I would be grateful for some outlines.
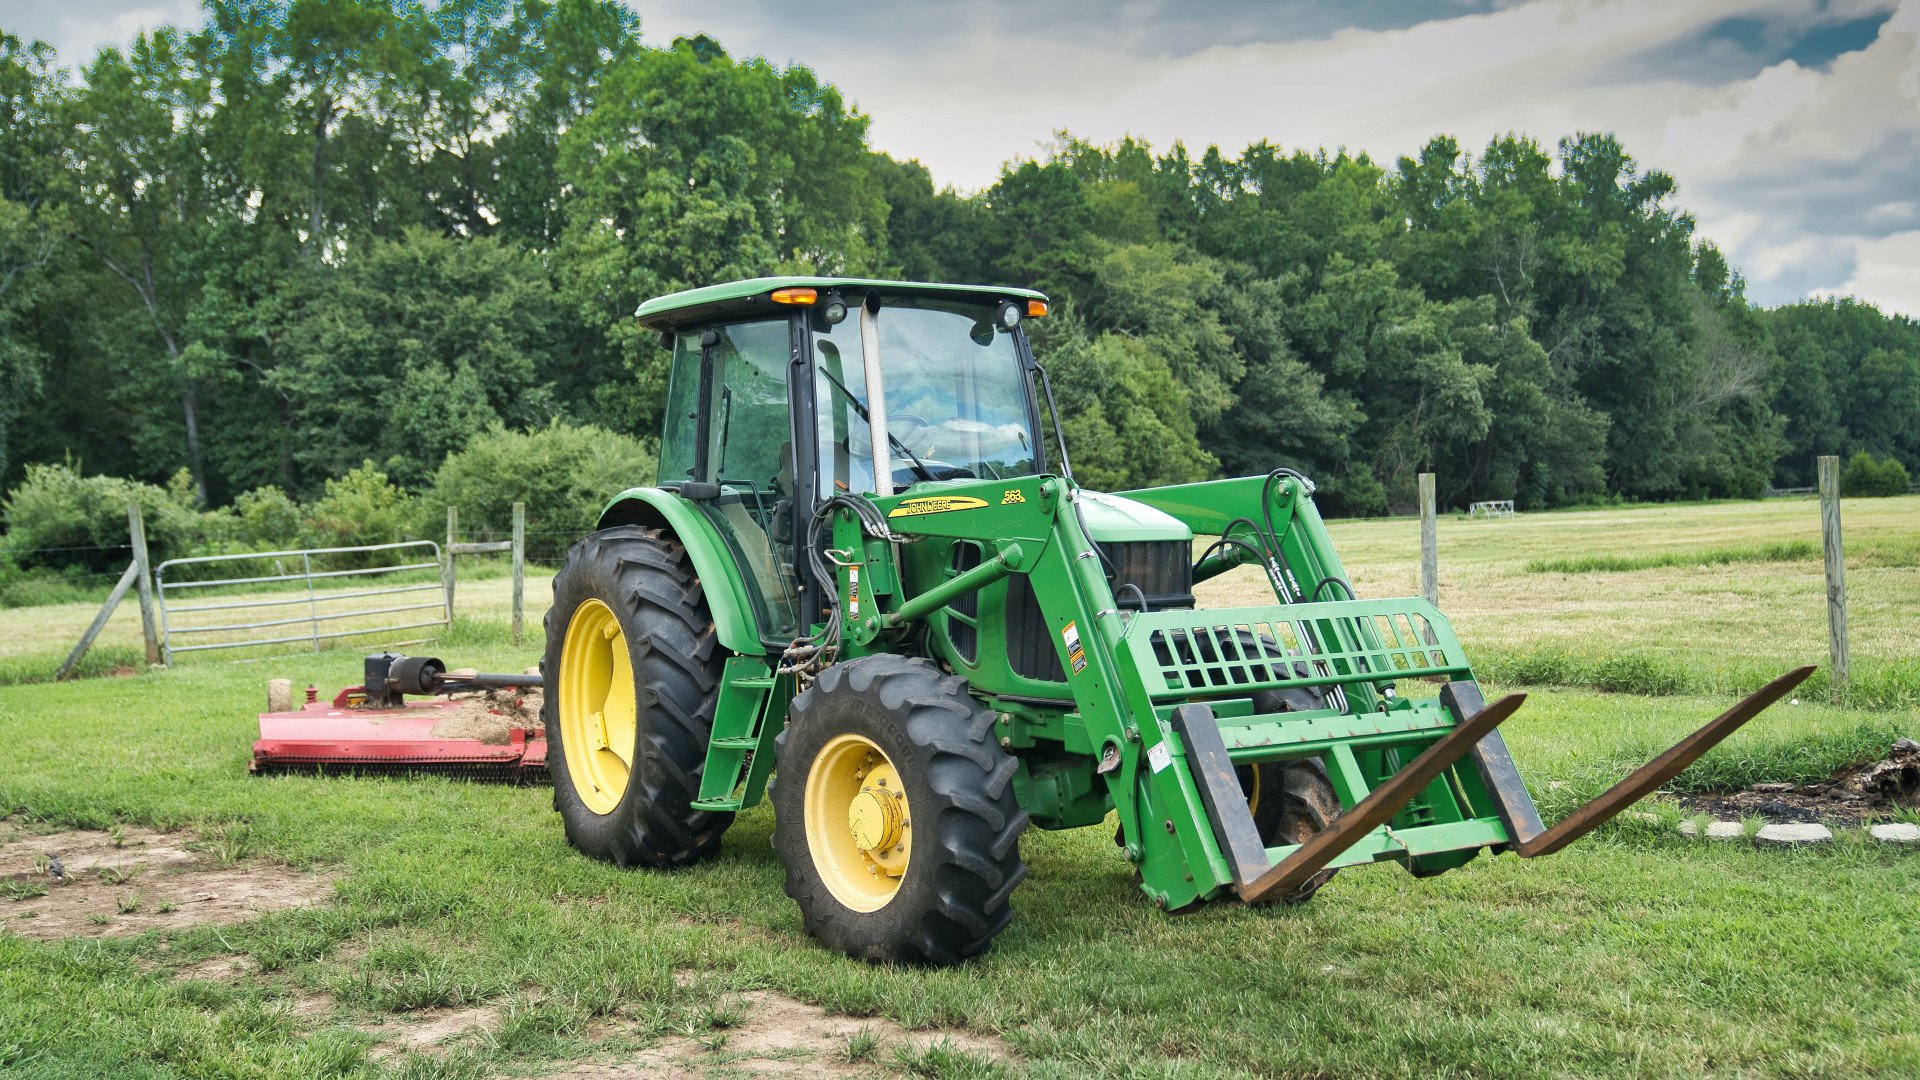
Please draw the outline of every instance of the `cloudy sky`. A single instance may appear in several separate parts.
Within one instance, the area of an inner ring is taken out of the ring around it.
[[[1920,318],[1920,0],[1533,0],[1344,0],[1115,0],[957,0],[824,7],[773,0],[630,0],[651,42],[706,31],[733,53],[811,65],[871,116],[874,147],[928,165],[938,182],[969,190],[991,183],[1004,160],[1039,154],[1059,128],[1101,143],[1131,133],[1158,146],[1219,144],[1230,152],[1263,138],[1288,148],[1343,147],[1389,161],[1443,132],[1474,148],[1509,130],[1533,135],[1548,145],[1573,131],[1614,131],[1641,163],[1676,176],[1680,202],[1749,278],[1749,297],[1769,305],[1817,294],[1851,294]],[[199,23],[194,0],[0,0],[0,27],[53,42],[70,58],[164,21]]]

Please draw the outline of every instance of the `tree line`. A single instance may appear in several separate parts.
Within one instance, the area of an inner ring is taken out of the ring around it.
[[[1367,514],[1409,505],[1417,472],[1436,471],[1444,503],[1513,497],[1524,509],[1603,500],[1739,496],[1810,483],[1815,455],[1870,453],[1920,471],[1920,324],[1845,298],[1760,309],[1744,299],[1742,279],[1678,206],[1672,178],[1640,167],[1612,135],[1573,134],[1551,147],[1511,134],[1470,153],[1446,136],[1395,162],[1257,143],[1236,153],[1059,138],[1043,157],[1008,163],[992,187],[968,194],[867,146],[867,120],[807,67],[734,57],[705,35],[653,45],[626,7],[602,0],[211,0],[203,26],[158,29],[66,69],[50,47],[0,31],[0,488],[13,489],[36,463],[160,484],[186,469],[186,497],[209,509],[270,489],[301,501],[369,462],[403,490],[425,491],[448,458],[487,433],[588,425],[645,439],[658,429],[667,356],[631,319],[642,299],[759,273],[810,273],[1036,285],[1057,301],[1032,332],[1058,393],[1076,469],[1089,486],[1116,488],[1294,467],[1317,478],[1331,513]]]

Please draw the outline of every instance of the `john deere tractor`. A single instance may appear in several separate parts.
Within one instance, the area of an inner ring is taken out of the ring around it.
[[[737,812],[772,798],[777,852],[808,931],[832,948],[873,960],[950,964],[982,952],[1011,921],[1026,828],[1115,827],[1116,857],[1132,862],[1147,900],[1171,913],[1209,902],[1302,902],[1344,867],[1391,860],[1424,877],[1464,865],[1484,851],[1528,857],[1554,852],[1660,785],[1811,672],[1787,674],[1549,830],[1543,826],[1496,728],[1521,703],[1517,693],[1487,705],[1446,618],[1421,598],[1361,599],[1328,539],[1309,478],[1294,471],[1118,493],[1091,492],[1075,482],[1047,377],[1023,329],[1049,310],[1046,296],[1019,288],[789,277],[742,281],[649,300],[637,318],[672,353],[657,483],[615,495],[555,579],[544,666],[550,770],[569,842],[621,867],[678,868],[714,855]],[[1273,603],[1238,609],[1196,609],[1194,585],[1243,565],[1264,575]]]

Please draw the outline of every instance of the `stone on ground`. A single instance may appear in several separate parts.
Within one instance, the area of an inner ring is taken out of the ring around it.
[[[1744,838],[1744,826],[1742,822],[1734,821],[1717,821],[1709,823],[1706,834],[1709,839],[1728,840]]]
[[[1826,826],[1818,824],[1769,824],[1761,828],[1755,836],[1756,843],[1791,845],[1826,842],[1832,840],[1833,834]]]
[[[1878,841],[1889,843],[1909,844],[1920,843],[1920,825],[1909,823],[1886,823],[1872,826],[1869,831],[1872,838]]]

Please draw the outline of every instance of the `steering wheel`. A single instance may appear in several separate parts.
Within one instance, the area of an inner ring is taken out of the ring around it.
[[[914,437],[930,430],[933,426],[927,419],[914,414],[898,414],[887,417],[889,434],[903,445],[912,448],[915,453],[922,453],[921,448],[914,443]],[[910,425],[904,431],[899,429],[902,424]]]

